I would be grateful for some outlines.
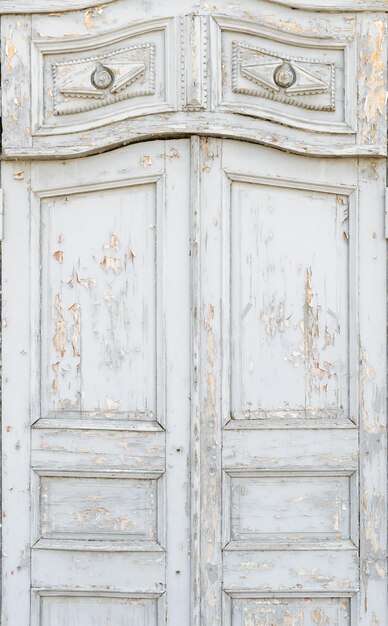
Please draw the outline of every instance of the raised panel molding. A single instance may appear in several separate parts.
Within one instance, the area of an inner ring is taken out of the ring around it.
[[[155,45],[151,43],[145,43],[99,55],[78,59],[74,61],[65,61],[52,64],[52,68],[54,88],[54,115],[62,115],[85,112],[130,98],[155,94]],[[83,100],[95,100],[91,103],[74,101],[74,99]],[[134,90],[129,88],[136,82]]]
[[[69,626],[81,622],[83,626],[93,626],[97,624],[111,624],[115,626],[126,626],[129,622],[141,626],[157,626],[163,609],[164,597],[162,593],[116,593],[104,590],[73,590],[57,588],[59,589],[31,589],[32,626],[57,626],[66,622]]]
[[[309,59],[287,55],[279,55],[265,49],[234,41],[232,59],[232,91],[236,93],[266,98],[306,109],[318,111],[335,111],[335,63],[322,63],[316,59]],[[318,95],[324,94],[324,96],[312,102],[307,98],[299,97]],[[244,85],[244,78],[255,84],[250,88]]]
[[[230,289],[223,294],[225,301],[229,300],[230,317],[224,316],[224,336],[232,347],[230,373],[224,380],[224,398],[230,396],[230,404],[224,407],[224,421],[266,421],[267,428],[273,419],[278,426],[283,419],[294,429],[298,421],[314,420],[322,426],[322,422],[354,424],[357,420],[357,397],[352,375],[352,363],[357,361],[357,339],[348,314],[350,302],[356,300],[354,254],[354,237],[357,221],[357,202],[352,188],[313,185],[284,178],[257,178],[226,170],[230,192],[224,211],[226,225],[223,243],[225,258],[232,259],[226,268]],[[328,253],[334,264],[330,272],[337,285],[330,293],[327,289],[326,261]],[[272,293],[260,291],[268,276],[276,277],[278,287]],[[283,282],[294,287],[285,304],[279,297],[279,287]],[[310,242],[297,243],[299,234],[306,229],[312,233]],[[332,252],[320,245],[322,232],[327,232]],[[285,356],[283,341],[290,341],[293,346]],[[273,375],[279,386],[272,388],[268,383]],[[289,259],[283,267],[283,254]],[[319,223],[315,242],[313,234]],[[303,259],[298,257],[303,249]]]
[[[156,384],[150,373],[158,371],[162,377],[163,351],[157,347],[161,341],[157,323],[156,308],[161,306],[156,288],[160,275],[156,238],[160,220],[160,176],[145,176],[134,180],[116,181],[89,187],[58,190],[39,194],[37,205],[42,245],[41,270],[40,278],[42,285],[40,347],[42,358],[41,408],[37,414],[49,417],[98,417],[140,420],[163,420],[163,412],[159,413]],[[67,218],[78,215],[80,230],[78,235]],[[123,186],[130,204],[122,206]],[[119,302],[125,294],[127,305],[120,309]],[[90,232],[87,225],[95,220],[95,230]],[[112,219],[116,225],[116,232],[112,230]],[[159,396],[164,387],[160,383]]]
[[[294,594],[275,595],[268,597],[264,595],[258,597],[253,594],[234,593],[224,598],[225,613],[227,626],[247,626],[256,625],[270,626],[274,624],[289,624],[295,626],[314,626],[321,624],[327,626],[350,626],[355,616],[354,605],[351,597],[331,595],[321,596]]]
[[[223,538],[224,550],[229,551],[242,550],[246,551],[284,549],[307,550],[319,547],[334,550],[356,549],[357,539],[357,473],[346,471],[295,471],[290,468],[286,471],[256,470],[225,470],[223,478],[223,504],[224,534]]]
[[[216,86],[216,109],[268,119],[301,129],[322,133],[356,134],[355,112],[357,95],[354,82],[355,72],[355,33],[349,29],[335,38],[329,35],[312,37],[298,32],[290,34],[262,23],[216,15],[212,20],[212,32],[216,43],[213,55]]]
[[[102,34],[80,37],[70,37],[55,39],[33,39],[32,64],[41,71],[32,73],[33,115],[33,136],[42,136],[74,133],[81,130],[92,129],[128,118],[149,114],[177,110],[176,93],[177,77],[174,69],[175,47],[173,36],[174,18],[162,18],[139,23]],[[97,111],[92,116],[86,114],[91,111]]]
[[[163,475],[156,472],[118,472],[105,474],[101,472],[38,472],[34,477],[35,503],[37,519],[35,547],[46,547],[68,549],[101,549],[101,543],[115,545],[122,549],[140,551],[151,550],[162,551],[164,543],[163,531],[164,525],[163,512],[164,494]]]

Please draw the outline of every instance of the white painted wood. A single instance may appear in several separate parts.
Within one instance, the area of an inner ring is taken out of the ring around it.
[[[0,189],[0,241],[2,241],[4,236],[4,204],[3,191],[4,190]]]
[[[83,9],[89,9],[98,14],[104,6],[115,2],[115,0],[105,0],[103,5],[98,4],[98,0],[20,0],[16,3],[9,0],[0,0],[0,14],[39,13],[50,13],[55,12],[59,15],[67,11]],[[341,0],[333,0],[323,3],[319,0],[272,0],[276,3],[298,9],[308,9],[314,11],[338,11],[363,12],[367,11],[382,12],[386,12],[387,9],[385,0],[371,0],[367,1],[361,0]],[[211,10],[211,7],[205,7],[205,9]]]
[[[4,498],[4,519],[9,515],[14,528],[24,519],[17,534],[5,526],[3,622],[11,625],[17,621],[35,626],[54,623],[69,624],[80,614],[89,626],[101,619],[123,621],[126,606],[134,623],[162,625],[184,623],[189,621],[190,568],[189,471],[190,445],[190,296],[189,195],[190,144],[188,140],[143,144],[122,149],[114,156],[106,154],[79,161],[35,163],[30,176],[28,163],[10,167],[5,193],[20,198],[20,213],[8,211],[10,237],[21,244],[19,280],[31,285],[23,312],[16,323],[16,309],[6,292],[5,319],[14,319],[20,363],[18,378],[10,372],[15,350],[4,336],[9,388],[4,393],[4,433],[13,439],[11,446],[23,455],[33,440],[31,462],[27,453],[16,474],[4,455],[8,497]],[[16,268],[5,245],[4,286],[11,286]],[[15,392],[21,399],[17,417],[13,412]],[[30,585],[33,590],[32,612],[30,616]],[[15,611],[16,596],[24,598]],[[100,596],[107,590],[120,595]],[[31,333],[32,347],[25,343]],[[17,222],[25,223],[25,228],[18,229]],[[21,383],[25,392],[15,391]]]
[[[90,154],[120,145],[153,138],[162,134],[166,137],[199,134],[234,137],[240,128],[242,138],[295,152],[327,156],[385,154],[386,132],[385,108],[386,90],[386,19],[383,13],[348,14],[340,11],[296,11],[282,3],[252,0],[220,1],[216,8],[210,3],[151,0],[148,4],[117,1],[78,11],[27,14],[22,17],[7,15],[2,17],[3,57],[3,106],[4,124],[3,151],[6,158],[56,158]],[[289,68],[290,84],[275,84],[281,68]],[[100,71],[100,82],[94,80]]]
[[[384,515],[379,497],[373,499],[373,523],[365,518],[361,527],[361,543],[375,541],[374,553],[365,546],[365,558],[375,565],[362,570],[359,552],[359,480],[365,469],[358,470],[359,444],[357,423],[362,419],[365,380],[374,382],[376,374],[357,365],[359,346],[358,326],[352,318],[362,295],[359,289],[363,260],[360,254],[360,219],[369,223],[367,204],[357,202],[355,191],[360,183],[357,164],[351,161],[308,161],[255,146],[202,140],[202,186],[207,190],[207,178],[218,176],[219,200],[203,199],[201,216],[202,266],[207,272],[201,276],[202,319],[202,397],[204,417],[201,438],[210,455],[206,462],[212,464],[204,483],[212,494],[213,507],[201,510],[212,551],[210,528],[217,528],[217,494],[223,494],[222,547],[212,558],[202,556],[202,620],[214,621],[220,595],[223,601],[223,624],[233,625],[253,611],[252,619],[257,621],[263,612],[256,598],[288,598],[266,610],[275,619],[296,610],[302,626],[325,614],[330,624],[340,620],[349,625],[369,623],[373,609],[381,624],[386,619],[382,588],[378,593],[385,572],[379,564],[386,543],[377,530]],[[346,386],[337,398],[348,398],[348,410],[341,399],[333,413],[324,408],[330,393],[325,371],[320,371],[320,358],[334,366],[332,377]],[[229,340],[236,332],[240,342],[245,320],[252,313],[252,320],[244,350],[248,355],[245,368],[239,344]],[[301,389],[304,410],[277,406],[283,393],[290,399]],[[371,588],[376,608],[368,610],[359,591],[359,574]],[[381,224],[369,235],[375,246],[383,244],[383,202],[375,206]],[[380,429],[381,404],[367,411],[370,433]],[[300,349],[302,378],[287,387]],[[209,299],[221,305],[222,332],[215,304],[211,306],[211,324],[206,313]],[[271,288],[279,299],[296,305],[287,315],[287,305],[276,308]],[[374,466],[372,483],[385,479],[384,461],[379,470]],[[209,443],[209,429],[212,442],[222,440],[223,462],[216,466],[218,445]],[[269,374],[277,352],[277,341],[283,361]],[[237,412],[250,388],[252,394],[243,413]],[[273,395],[266,408],[260,398],[260,392]],[[337,321],[333,337],[325,313]],[[383,262],[376,273],[381,281],[385,269]],[[337,358],[322,356],[335,347]],[[371,186],[371,166],[363,170]],[[320,214],[331,225],[328,231],[320,220]],[[329,305],[331,287],[337,301]],[[380,192],[383,197],[384,176],[380,176]],[[213,580],[219,592],[212,598]],[[384,383],[380,381],[378,394],[383,393]],[[214,370],[222,354],[221,369]],[[316,601],[313,611],[303,610]],[[241,291],[241,281],[246,281],[246,291]],[[261,362],[268,349],[270,358]],[[299,211],[307,211],[298,222]],[[385,341],[381,332],[378,345]],[[377,454],[385,454],[382,445]],[[309,260],[309,246],[314,247]]]
[[[384,219],[386,136],[386,5],[383,1],[242,0],[213,3],[113,0],[98,5],[87,0],[23,2],[15,8],[0,0],[2,34],[5,232],[3,270],[3,412],[3,625],[11,626],[177,626],[384,626],[388,621],[386,604],[385,263]]]
[[[383,217],[385,164],[381,163],[360,161],[359,168],[360,204],[369,209],[360,212],[359,235],[360,254],[359,258],[360,294],[366,289],[373,289],[376,299],[376,304],[371,311],[364,298],[360,298],[359,328],[360,336],[360,491],[361,513],[360,533],[361,595],[360,625],[365,626],[369,623],[387,621],[386,604],[378,601],[385,595],[385,563],[382,559],[386,551],[386,534],[383,529],[387,525],[386,486],[386,440],[383,434],[386,428],[385,405],[385,375],[378,366],[385,361],[386,348],[384,339],[375,329],[385,327],[386,323],[384,310],[385,293],[383,285],[385,278],[384,270],[386,249],[383,241],[384,229],[384,221]],[[375,281],[373,287],[369,278],[373,275]]]
[[[303,626],[322,615],[334,624],[340,619],[349,626],[385,621],[384,577],[385,457],[381,428],[384,422],[383,328],[384,238],[384,176],[380,161],[320,160],[282,153],[264,146],[218,139],[195,138],[140,144],[86,159],[32,164],[7,164],[4,173],[5,198],[21,198],[20,211],[7,211],[7,236],[14,243],[25,237],[18,267],[5,243],[5,366],[12,372],[15,342],[19,348],[19,378],[7,377],[4,396],[5,419],[4,620],[11,626],[20,618],[34,626],[60,620],[67,626],[78,612],[93,624],[95,606],[101,606],[101,615],[120,621],[124,606],[137,607],[134,619],[173,626],[183,623],[235,625],[248,615],[299,615]],[[105,361],[92,373],[99,355],[112,359],[112,347],[132,346],[132,336],[140,348],[152,338],[147,367],[133,369],[124,356],[115,365],[114,394],[110,370]],[[129,328],[118,307],[107,319],[102,307],[82,317],[90,302],[104,302],[117,286],[119,304],[130,307]],[[31,283],[29,315],[17,315],[19,303],[11,286],[17,280]],[[150,412],[131,409],[127,394],[132,388],[153,404]],[[79,405],[46,400],[63,388],[68,393],[77,385]],[[112,404],[83,405],[94,382],[102,398],[112,397]],[[31,580],[33,599],[29,616],[30,563],[19,554],[32,543]],[[19,342],[28,339],[32,323],[34,343],[30,357]],[[14,392],[23,401],[18,418],[14,417]],[[382,289],[368,292],[371,273]],[[82,358],[94,354],[82,376]],[[24,373],[27,383],[20,394],[20,377]],[[97,324],[99,332],[89,333],[88,324]],[[143,309],[133,308],[136,300],[144,300]],[[44,359],[55,362],[51,375]],[[100,343],[100,329],[111,333]],[[146,335],[137,317],[148,324]],[[28,458],[31,431],[31,476]],[[148,288],[144,271],[152,272]],[[15,446],[21,460],[9,454]],[[17,611],[11,600],[20,596]],[[20,219],[29,227],[20,231]]]

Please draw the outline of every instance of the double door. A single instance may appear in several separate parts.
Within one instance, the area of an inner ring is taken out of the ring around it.
[[[4,360],[7,371],[4,387],[5,503],[4,532],[4,612],[7,626],[247,626],[370,626],[366,602],[372,602],[374,614],[384,616],[384,599],[367,592],[366,563],[380,540],[382,510],[373,497],[382,475],[375,465],[383,462],[379,447],[369,456],[370,435],[379,438],[382,403],[375,390],[383,381],[380,326],[383,322],[382,294],[374,292],[366,308],[371,278],[383,285],[381,203],[355,159],[313,159],[238,141],[195,137],[187,139],[141,143],[98,155],[60,162],[4,163],[5,193],[14,200],[7,216],[4,256]]]

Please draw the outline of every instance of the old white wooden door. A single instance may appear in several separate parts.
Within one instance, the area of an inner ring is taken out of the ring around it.
[[[25,492],[6,513],[11,520],[5,535],[5,546],[18,539],[24,547],[10,552],[7,558],[31,560],[31,567],[6,570],[6,623],[100,626],[152,625],[163,622],[165,589],[169,588],[168,622],[172,624],[187,623],[189,587],[189,491],[190,399],[189,140],[171,143],[162,141],[131,147],[82,160],[17,166],[14,175],[15,212],[9,216],[9,242],[24,258],[13,279],[32,287],[19,304],[22,320],[28,310],[31,323],[14,326],[15,336],[8,342],[10,362],[15,350],[31,362],[31,373],[24,379],[20,370],[13,410],[20,411],[29,404],[31,439],[16,445],[15,453],[7,459],[7,474],[13,488]],[[31,179],[31,202],[21,191],[18,178]],[[17,429],[11,423],[4,427],[10,433]],[[26,344],[32,337],[34,345],[31,353]],[[8,307],[12,300],[12,288],[7,295]],[[33,588],[30,606],[28,588]]]
[[[349,160],[322,162],[247,143],[194,137],[190,139],[149,142],[74,161],[9,165],[7,192],[16,200],[8,225],[5,256],[7,280],[31,285],[30,293],[6,286],[6,361],[13,362],[15,349],[31,366],[6,379],[5,401],[21,412],[30,406],[32,444],[10,421],[4,430],[15,437],[15,451],[5,459],[9,489],[20,494],[6,513],[5,623],[50,626],[191,624],[329,626],[362,624],[359,614],[358,400],[365,402],[364,381],[378,376],[368,364],[372,354],[357,346],[357,326],[383,323],[383,310],[362,304],[376,259],[376,241],[382,222],[377,203],[357,202],[358,170]],[[378,540],[383,512],[376,501],[376,518],[361,528],[372,547]],[[357,390],[357,360],[362,359],[361,389]],[[384,613],[384,603],[376,596],[373,611]],[[32,181],[30,199],[21,179]],[[32,353],[26,350],[31,332],[34,342]],[[358,323],[351,309],[362,309]],[[367,424],[373,433],[378,423]]]
[[[386,5],[384,0],[272,0],[227,0],[199,4],[194,0],[108,0],[98,5],[92,0],[21,0],[18,5],[0,0],[3,53],[2,80],[4,233],[3,252],[3,626],[387,626],[386,598],[385,273],[384,207],[386,151]]]

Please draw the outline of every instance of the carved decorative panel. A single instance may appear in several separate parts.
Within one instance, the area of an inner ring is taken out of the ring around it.
[[[217,78],[217,110],[235,112],[284,122],[291,126],[322,132],[355,133],[355,115],[356,93],[350,79],[354,74],[354,48],[351,36],[335,39],[325,37],[324,43],[318,35],[316,38],[298,35],[298,29],[291,33],[263,24],[217,16],[213,20],[213,35],[217,42],[218,59],[213,59],[218,68],[214,68]]]
[[[54,91],[53,101],[54,105],[54,115],[63,115],[75,113],[80,113],[95,109],[127,99],[155,94],[155,45],[151,43],[145,43],[104,54],[83,58],[72,61],[65,61],[52,64]]]
[[[330,111],[335,111],[336,101],[336,93],[335,82],[336,72],[334,63],[323,63],[318,60],[292,56],[284,54],[280,55],[265,49],[233,41],[232,68],[232,91],[236,93],[266,98],[311,110]]]
[[[150,138],[202,134],[230,137],[271,145],[296,153],[320,156],[384,155],[386,148],[385,100],[386,96],[384,20],[378,15],[366,14],[358,17],[338,12],[297,11],[268,0],[246,0],[246,7],[223,0],[216,4],[173,1],[173,5],[156,1],[134,4],[127,0],[117,0],[81,11],[58,13],[36,14],[25,20],[3,16],[3,41],[7,42],[3,64],[3,154],[9,158],[24,156],[51,157],[93,154],[107,148]]]
[[[125,118],[175,109],[175,94],[176,74],[167,59],[171,59],[173,42],[171,37],[172,19],[158,19],[99,35],[52,40],[35,39],[33,49],[35,62],[41,69],[33,83],[36,101],[34,116],[33,134],[42,135],[63,132],[71,132],[84,128],[91,128]]]

